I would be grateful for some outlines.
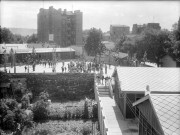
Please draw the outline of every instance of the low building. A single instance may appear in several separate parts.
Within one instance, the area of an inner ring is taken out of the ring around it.
[[[180,131],[180,105],[180,92],[179,90],[179,94],[174,94],[176,93],[169,92],[165,94],[150,94],[132,104],[135,106],[139,109],[139,117],[138,115],[139,123],[139,135],[179,135]]]
[[[114,72],[112,76],[114,81],[114,94],[115,100],[121,111],[125,119],[131,119],[136,117],[136,112],[138,112],[138,110],[136,107],[132,107],[132,103],[136,101],[145,96],[146,90],[148,89],[153,93],[159,93],[173,91],[177,92],[180,90],[179,79],[180,69],[178,68],[160,68],[140,67],[134,67],[136,68],[130,67],[117,67]]]
[[[56,53],[56,58],[59,60],[70,59],[74,59],[75,57],[75,50],[71,48],[30,48],[24,47],[26,48],[20,48],[22,49],[12,47],[14,52],[16,53],[16,62],[21,62],[25,61],[25,58],[26,60],[28,55],[33,53],[33,49],[34,51],[37,59],[52,60],[53,60],[53,53]],[[10,46],[8,49],[6,44],[6,48],[0,50],[0,58],[2,59],[3,57],[3,55],[8,54],[5,56],[9,57],[7,59],[7,63],[11,61],[10,55],[7,55],[11,53],[11,49]],[[2,60],[0,61],[2,64],[3,60]]]

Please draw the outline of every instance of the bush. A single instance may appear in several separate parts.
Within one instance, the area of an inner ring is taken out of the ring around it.
[[[23,109],[27,109],[30,104],[30,96],[27,94],[26,94],[22,97],[21,102],[22,104],[21,108]]]
[[[49,103],[44,101],[45,100],[40,100],[36,102],[36,104],[35,102],[33,106],[34,120],[37,121],[42,120],[46,120],[48,118],[49,114],[49,108],[48,110]]]
[[[98,119],[98,107],[97,103],[94,103],[93,106],[92,110],[92,114],[93,116],[92,115],[93,119]]]
[[[39,98],[39,99],[44,101],[47,102],[49,98],[49,94],[45,91],[44,91],[40,93]]]
[[[3,99],[2,101],[1,99],[0,106],[0,127],[4,130],[8,130],[12,132],[13,132],[17,131],[18,127],[19,124],[19,128],[20,133],[21,131],[24,127],[28,125],[30,127],[31,127],[33,123],[32,122],[32,118],[31,120],[27,114],[26,114],[24,110],[18,107],[18,104],[15,99]]]
[[[27,80],[27,88],[32,91],[33,95],[33,101],[39,94],[45,90],[49,93],[49,96],[52,101],[66,101],[70,100],[73,101],[77,101],[85,98],[86,95],[86,97],[94,99],[94,90],[93,92],[94,84],[94,78],[93,74],[89,74],[73,73],[61,74],[63,73],[58,73],[54,75],[44,74],[14,74],[13,73],[12,78],[26,78]]]

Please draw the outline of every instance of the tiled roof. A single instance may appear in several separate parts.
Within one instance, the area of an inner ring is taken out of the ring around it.
[[[143,67],[117,67],[117,72],[121,87],[121,90],[124,91],[145,91],[148,84],[149,86],[150,91],[155,91],[155,92],[159,91],[163,92],[162,91],[168,92],[171,91],[176,92],[180,92],[180,68],[161,68]]]
[[[180,94],[151,94],[150,97],[158,118],[163,130],[165,134],[166,135],[179,135],[180,133]]]

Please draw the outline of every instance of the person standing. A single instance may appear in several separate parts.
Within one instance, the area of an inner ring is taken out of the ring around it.
[[[25,71],[26,73],[27,68],[25,65]]]
[[[102,83],[103,86],[104,77],[103,73],[101,77]]]
[[[105,74],[107,74],[107,65],[105,63]]]
[[[66,73],[66,67],[64,67],[65,71]]]
[[[62,74],[64,71],[64,67],[62,65],[61,69],[62,67]]]

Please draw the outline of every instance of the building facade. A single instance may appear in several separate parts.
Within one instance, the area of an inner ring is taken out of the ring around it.
[[[122,36],[127,35],[130,33],[130,27],[129,26],[121,25],[111,25],[110,28],[110,37],[113,42],[118,42]]]
[[[147,24],[140,25],[136,24],[133,24],[132,33],[133,34],[141,34],[141,32],[143,32],[146,28],[149,29],[153,29],[160,30],[161,28],[159,23],[149,23]]]
[[[132,33],[133,34],[139,34],[143,31],[145,31],[143,30],[147,27],[146,26],[144,23],[143,25],[133,24]]]
[[[81,11],[80,10],[72,11],[67,11],[65,8],[63,12],[61,9],[55,10],[52,6],[48,8],[50,9],[45,9],[41,8],[37,16],[38,41],[44,43],[46,42],[51,43],[56,43],[58,46],[65,47],[72,45],[81,45],[83,44],[82,39],[82,18],[83,16]]]

